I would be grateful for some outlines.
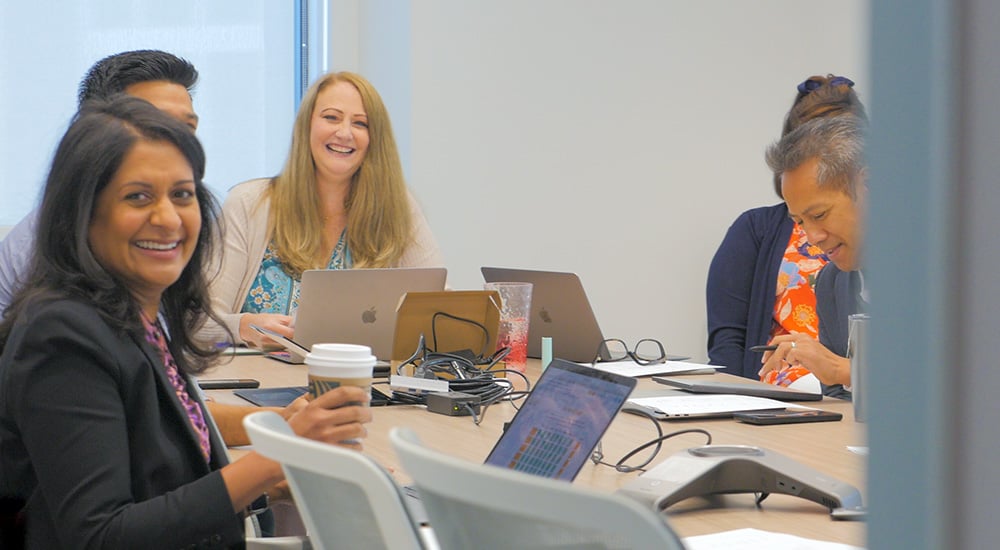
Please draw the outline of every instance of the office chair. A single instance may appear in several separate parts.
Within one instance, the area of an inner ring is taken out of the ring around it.
[[[312,547],[307,537],[303,536],[290,536],[268,537],[262,536],[259,526],[253,517],[250,517],[245,520],[246,535],[246,550],[310,550]]]
[[[471,548],[596,549],[642,549],[683,550],[683,544],[660,515],[638,503],[620,496],[582,489],[564,481],[549,479],[488,465],[476,464],[442,454],[424,447],[411,429],[398,427],[390,431],[390,439],[405,469],[413,478],[439,544],[443,550]]]
[[[404,504],[400,489],[386,471],[362,453],[296,436],[281,416],[271,411],[262,411],[247,416],[243,421],[255,451],[281,463],[309,536],[311,546],[318,549],[349,548],[421,549],[426,546]]]

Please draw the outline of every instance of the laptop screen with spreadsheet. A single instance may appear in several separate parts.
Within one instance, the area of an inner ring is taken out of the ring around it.
[[[545,370],[507,429],[500,438],[487,458],[485,463],[545,477],[570,481],[574,479],[634,388],[637,380],[555,358]]]

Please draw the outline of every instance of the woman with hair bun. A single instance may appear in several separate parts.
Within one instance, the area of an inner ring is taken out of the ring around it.
[[[761,366],[761,354],[750,351],[751,346],[768,344],[774,337],[786,334],[804,334],[814,339],[818,337],[818,318],[816,312],[815,279],[827,260],[821,250],[809,243],[802,228],[790,219],[787,205],[783,202],[772,206],[752,209],[741,214],[727,232],[710,265],[707,283],[708,363],[723,366],[723,372],[756,379]],[[798,85],[796,96],[783,124],[781,136],[786,135],[811,120],[850,114],[866,119],[865,110],[853,88],[854,82],[843,76],[811,76]],[[818,392],[818,383],[806,368],[794,367],[769,373],[763,378],[766,382],[786,386],[796,382]],[[782,197],[780,176],[775,174],[773,182],[776,195]]]

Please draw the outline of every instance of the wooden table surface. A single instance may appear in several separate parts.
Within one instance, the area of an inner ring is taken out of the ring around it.
[[[865,458],[850,451],[847,446],[866,446],[864,424],[854,422],[851,403],[827,398],[806,405],[842,413],[843,421],[767,426],[756,426],[725,419],[673,421],[660,423],[665,433],[687,428],[703,428],[711,433],[714,444],[755,445],[775,451],[859,488],[865,500]],[[825,507],[811,501],[785,495],[772,495],[757,509],[752,493],[705,498],[692,498],[674,505],[667,511],[670,524],[683,537],[749,527],[792,534],[816,539],[864,546],[865,526],[863,522],[832,520]],[[500,435],[503,423],[511,419],[516,411],[510,403],[499,403],[489,407],[482,423],[476,426],[471,417],[450,417],[427,412],[422,406],[407,405],[375,408],[364,451],[393,471],[402,483],[408,481],[389,442],[388,433],[393,426],[408,426],[417,432],[425,444],[449,454],[482,463]],[[202,375],[202,378],[253,378],[261,381],[262,387],[306,385],[306,366],[285,364],[259,356],[239,356]],[[605,460],[612,463],[635,447],[655,437],[656,429],[647,418],[620,413],[602,440]],[[639,473],[624,474],[606,466],[596,466],[587,461],[574,483],[612,492]],[[705,444],[705,436],[690,433],[668,440],[652,465],[681,450]],[[227,389],[207,392],[217,401],[235,404],[248,404]],[[641,378],[637,389],[667,389],[648,378]],[[540,373],[539,361],[529,359],[528,376],[534,380]],[[702,377],[739,379],[721,373]]]

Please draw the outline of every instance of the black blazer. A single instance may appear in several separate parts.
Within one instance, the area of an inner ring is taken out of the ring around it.
[[[81,302],[65,299],[40,304],[17,320],[0,358],[0,495],[25,499],[28,548],[122,548],[243,547],[245,535],[241,515],[234,513],[219,468],[226,463],[225,447],[211,425],[212,456],[208,465],[203,458],[196,435],[166,375],[160,353],[140,336],[116,334],[100,317],[95,308]],[[197,390],[188,392],[201,405]]]

